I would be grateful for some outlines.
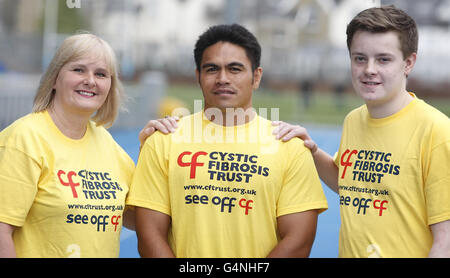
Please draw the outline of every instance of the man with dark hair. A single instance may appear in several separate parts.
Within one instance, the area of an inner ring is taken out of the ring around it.
[[[194,56],[197,70],[200,71],[202,55],[206,48],[220,41],[226,41],[240,46],[244,48],[248,58],[250,60],[253,71],[260,67],[261,48],[255,36],[241,25],[234,24],[232,25],[218,25],[210,27],[207,31],[200,36],[196,43],[194,51]]]
[[[349,113],[345,120],[339,150],[334,158],[318,148],[305,129],[299,126],[281,124],[278,137],[288,140],[295,136],[302,138],[311,150],[320,177],[331,189],[340,194],[341,222],[339,245],[339,257],[450,257],[450,122],[447,116],[418,98],[406,89],[407,77],[415,65],[418,40],[417,28],[413,19],[403,11],[392,6],[363,10],[347,26],[347,43],[351,61],[352,83],[357,94],[364,100],[366,104]]]
[[[261,49],[255,37],[243,27],[238,25],[221,25],[212,27],[199,37],[195,47],[196,75],[204,97],[204,110],[181,119],[175,132],[167,135],[157,132],[147,140],[142,148],[127,203],[136,207],[136,225],[139,253],[145,257],[308,257],[314,240],[318,213],[328,208],[310,151],[297,139],[284,143],[274,139],[271,122],[258,115],[252,107],[252,94],[259,86],[262,76],[262,69],[259,64]]]

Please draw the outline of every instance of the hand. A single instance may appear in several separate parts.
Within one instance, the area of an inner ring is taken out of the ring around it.
[[[316,152],[318,148],[317,144],[312,140],[307,131],[304,127],[297,125],[293,125],[286,123],[282,121],[272,121],[272,125],[277,127],[273,130],[273,134],[276,135],[276,140],[280,139],[285,142],[295,137],[297,137],[303,140],[305,147],[311,150],[312,154]]]
[[[139,133],[139,137],[140,145],[142,146],[147,138],[153,134],[157,129],[165,134],[176,132],[175,131],[175,129],[179,127],[178,126],[177,122],[179,118],[175,116],[174,117],[168,116],[164,118],[155,120],[150,120],[145,126]]]

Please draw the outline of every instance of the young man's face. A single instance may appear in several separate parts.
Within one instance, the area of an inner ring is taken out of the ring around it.
[[[400,42],[397,33],[392,31],[383,33],[373,33],[365,31],[357,31],[354,35],[350,49],[352,80],[353,86],[359,96],[360,95],[369,107],[380,107],[384,105],[399,102],[397,101],[406,91],[406,77],[411,71],[414,65],[416,57],[415,52],[408,57],[404,58],[400,48]]]
[[[224,113],[226,108],[240,108],[247,109],[252,107],[252,92],[259,87],[262,74],[262,69],[258,68],[253,72],[250,60],[247,56],[244,48],[228,42],[217,42],[217,43],[205,49],[201,59],[200,71],[195,71],[203,93],[205,102],[205,109],[213,107],[220,108]]]

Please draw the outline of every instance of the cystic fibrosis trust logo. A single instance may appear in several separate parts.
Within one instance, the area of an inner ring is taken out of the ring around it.
[[[62,170],[59,170],[57,174],[58,177],[60,182],[63,186],[67,186],[71,188],[73,196],[73,198],[78,198],[78,195],[75,187],[80,185],[78,184],[80,183],[75,183],[72,178],[72,177],[78,175],[73,171],[69,171],[66,175],[66,172]]]
[[[71,170],[67,171],[58,169],[57,174],[60,184],[64,187],[70,188],[71,194],[67,192],[71,196],[67,198],[68,202],[67,206],[70,211],[66,216],[65,223],[72,225],[89,225],[96,228],[97,232],[105,232],[109,226],[113,226],[115,232],[120,232],[120,223],[121,213],[110,215],[116,211],[123,211],[123,205],[121,199],[122,197],[118,192],[123,190],[119,183],[113,180],[109,172],[98,172],[85,170],[75,171]],[[77,257],[80,251],[76,244],[68,246],[67,252],[72,256]],[[74,199],[82,199],[89,201],[83,204],[84,201],[71,203],[71,197]],[[89,203],[90,200],[104,200],[104,202],[99,203],[96,201],[93,203]],[[86,213],[85,211],[91,211]]]
[[[354,181],[362,182],[381,183],[382,179],[387,175],[399,175],[400,171],[400,166],[393,163],[392,160],[392,154],[384,152],[368,150],[354,150],[346,149],[340,159],[340,164],[343,168],[341,179],[344,179],[347,173],[347,168],[353,166],[351,174]],[[355,161],[351,162],[353,156],[357,157]]]
[[[344,179],[349,175],[351,176],[345,180],[345,183],[353,181],[358,183],[354,185],[342,184],[344,182],[340,182],[339,188],[340,192],[340,205],[344,207],[353,206],[358,214],[366,215],[366,210],[372,209],[376,210],[378,216],[383,216],[383,211],[387,211],[389,201],[384,199],[379,199],[375,197],[379,195],[384,196],[389,196],[389,193],[385,186],[382,182],[385,177],[391,175],[395,176],[400,174],[400,166],[394,163],[392,157],[392,153],[369,150],[346,149],[342,154],[340,158],[340,165],[343,169],[340,179]],[[355,192],[365,194],[371,194],[368,196],[350,196],[344,195],[345,191]],[[370,185],[378,185],[374,188],[366,187]],[[381,185],[385,188],[384,189],[376,188]]]
[[[58,170],[57,176],[62,186],[69,187],[72,193],[72,197],[76,199],[79,198],[79,193],[87,199],[101,200],[104,199],[117,199],[117,191],[123,191],[118,182],[114,181],[109,172],[97,172],[85,170],[81,170],[77,172],[70,170],[71,171]]]
[[[255,175],[269,176],[269,168],[258,165],[258,155],[252,155],[239,153],[217,152],[213,152],[209,153],[202,151],[197,152],[193,154],[189,151],[184,151],[177,157],[177,164],[182,167],[190,167],[190,179],[195,179],[196,175],[196,168],[204,166],[204,162],[198,162],[200,156],[207,156],[209,160],[207,167],[210,180],[233,182],[242,182],[249,183],[250,179]]]
[[[347,168],[347,167],[352,166],[352,163],[350,161],[352,155],[357,154],[357,151],[355,150],[350,151],[348,148],[342,155],[340,162],[342,167],[343,165],[344,169],[341,178],[342,180],[343,178],[344,180]],[[346,156],[346,160],[344,160],[345,158]],[[348,153],[348,157],[347,155]]]
[[[191,161],[189,162],[183,162],[183,157],[187,155],[191,155],[192,153],[193,152],[185,151],[180,154],[177,161],[178,165],[182,167],[190,167],[190,179],[194,179],[196,175],[196,167],[198,166],[202,166],[205,164],[197,162],[197,160],[200,155],[204,156],[208,154],[207,153],[202,151],[198,152],[197,152],[191,157]]]
[[[254,208],[254,201],[248,197],[256,196],[256,189],[246,186],[256,174],[265,177],[269,176],[269,168],[258,164],[258,156],[240,153],[232,153],[215,151],[211,152],[200,151],[196,152],[184,151],[177,156],[177,164],[181,167],[190,167],[189,172],[189,180],[195,180],[199,174],[196,169],[199,167],[207,167],[207,173],[201,173],[209,178],[210,182],[206,185],[197,184],[185,185],[184,189],[188,191],[193,190],[197,193],[198,191],[217,192],[221,192],[226,195],[187,194],[185,197],[185,204],[198,206],[211,205],[220,208],[220,212],[232,213],[234,207],[238,206],[243,209],[244,215],[249,215],[250,210]],[[234,182],[233,186],[223,182]],[[234,194],[240,194],[239,198],[233,197]]]

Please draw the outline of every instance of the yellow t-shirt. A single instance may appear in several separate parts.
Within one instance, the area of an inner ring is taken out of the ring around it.
[[[17,257],[119,257],[120,234],[125,200],[134,169],[134,164],[132,160],[103,127],[96,127],[94,122],[89,123],[84,137],[79,140],[73,140],[63,135],[53,122],[47,111],[29,114],[18,120],[0,133],[0,221],[18,227],[13,236]]]
[[[175,133],[167,135],[156,133],[146,141],[141,153],[126,204],[152,209],[171,216],[172,221],[169,239],[172,249],[177,257],[266,257],[279,241],[277,229],[277,217],[288,214],[315,209],[322,211],[328,207],[310,152],[298,138],[283,144],[274,138],[270,121],[257,116],[247,124],[234,127],[223,127],[208,121],[200,112],[193,115],[182,118]]]
[[[339,185],[341,220],[339,251],[339,257],[426,257],[430,250],[433,240],[429,225],[450,219],[450,122],[448,117],[416,97],[412,93],[414,100],[399,112],[386,118],[380,119],[371,118],[365,105],[351,112],[345,119],[340,147],[335,161],[339,168]]]

